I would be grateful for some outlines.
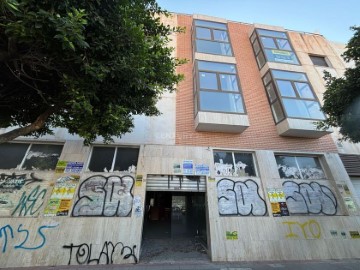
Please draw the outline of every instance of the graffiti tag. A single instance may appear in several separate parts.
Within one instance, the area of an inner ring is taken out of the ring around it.
[[[289,238],[301,238],[301,236],[306,239],[319,239],[321,236],[321,230],[320,226],[318,222],[312,219],[304,223],[302,223],[294,221],[287,221],[283,222],[283,224],[288,226],[289,231],[287,235],[284,237]]]
[[[132,189],[134,184],[134,178],[131,176],[112,176],[106,177],[99,175],[92,176],[87,179],[80,185],[78,193],[78,199],[74,205],[72,216],[114,216],[125,217],[130,215],[131,213],[133,201]]]
[[[258,216],[262,216],[266,215],[267,211],[267,207],[264,199],[260,196],[259,191],[259,187],[257,183],[253,180],[249,179],[243,182],[241,181],[234,181],[226,178],[222,178],[217,184],[218,199],[219,215],[236,215],[247,216],[251,215]]]
[[[69,258],[68,265],[71,265],[73,261],[73,251],[74,249],[76,263],[81,265],[84,264],[113,264],[114,260],[114,254],[120,254],[120,258],[124,259],[124,260],[132,258],[135,264],[138,262],[135,252],[136,244],[132,247],[126,246],[121,242],[114,244],[110,241],[105,241],[102,248],[100,253],[94,258],[92,258],[92,244],[88,244],[84,243],[83,244],[75,245],[72,243],[69,245],[64,245],[63,248],[65,249],[69,249]]]

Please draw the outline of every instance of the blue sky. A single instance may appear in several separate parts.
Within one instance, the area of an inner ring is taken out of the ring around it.
[[[353,34],[349,27],[355,25],[360,26],[360,0],[158,0],[159,5],[169,11],[181,13],[194,14],[201,14],[225,18],[229,20],[251,23],[260,23],[281,26],[287,29],[322,34],[329,40],[343,43],[347,43]]]

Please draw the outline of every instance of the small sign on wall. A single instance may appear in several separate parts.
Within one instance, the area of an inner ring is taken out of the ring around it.
[[[226,239],[229,240],[237,240],[238,238],[238,232],[236,231],[231,231],[233,232],[229,231],[226,231]]]
[[[141,187],[142,186],[143,176],[144,175],[136,175],[136,179],[135,184],[137,187]]]
[[[360,233],[357,231],[349,231],[350,237],[353,239],[360,239]]]
[[[271,205],[272,211],[273,217],[289,216],[289,211],[286,202],[286,198],[283,189],[279,188],[269,188],[268,191],[268,195]]]
[[[193,160],[184,160],[183,163],[183,174],[186,175],[193,175],[194,173],[194,165]]]
[[[210,174],[209,167],[208,165],[204,164],[196,164],[195,167],[195,175],[199,175],[208,176]]]

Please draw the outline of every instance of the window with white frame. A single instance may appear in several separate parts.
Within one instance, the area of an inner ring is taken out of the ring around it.
[[[135,173],[138,159],[139,152],[139,148],[119,147],[94,146],[93,148],[88,168],[89,171],[96,172],[110,172],[119,171],[131,173]]]
[[[11,169],[34,170],[54,170],[60,156],[63,146],[64,145],[44,144],[15,143],[6,143],[4,144],[0,144],[0,169]]]
[[[254,163],[253,153],[243,152],[224,151],[218,150],[213,152],[214,159],[215,175],[218,176],[227,176],[240,177],[255,176],[257,175],[256,170]]]
[[[226,24],[215,22],[200,20],[194,20],[195,42],[196,52],[228,56],[232,56],[232,50],[230,44],[229,37]]]
[[[298,179],[313,180],[326,179],[326,176],[323,170],[318,157],[310,156],[302,156],[284,155],[278,154],[280,155],[275,155],[279,173],[281,178],[290,179]]]

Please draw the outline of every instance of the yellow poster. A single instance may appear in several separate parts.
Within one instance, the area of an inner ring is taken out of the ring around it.
[[[72,202],[79,180],[79,176],[73,175],[71,176],[65,176],[58,179],[57,180],[52,191],[50,198],[46,207],[44,211],[44,216],[68,216],[69,212],[71,208]]]

